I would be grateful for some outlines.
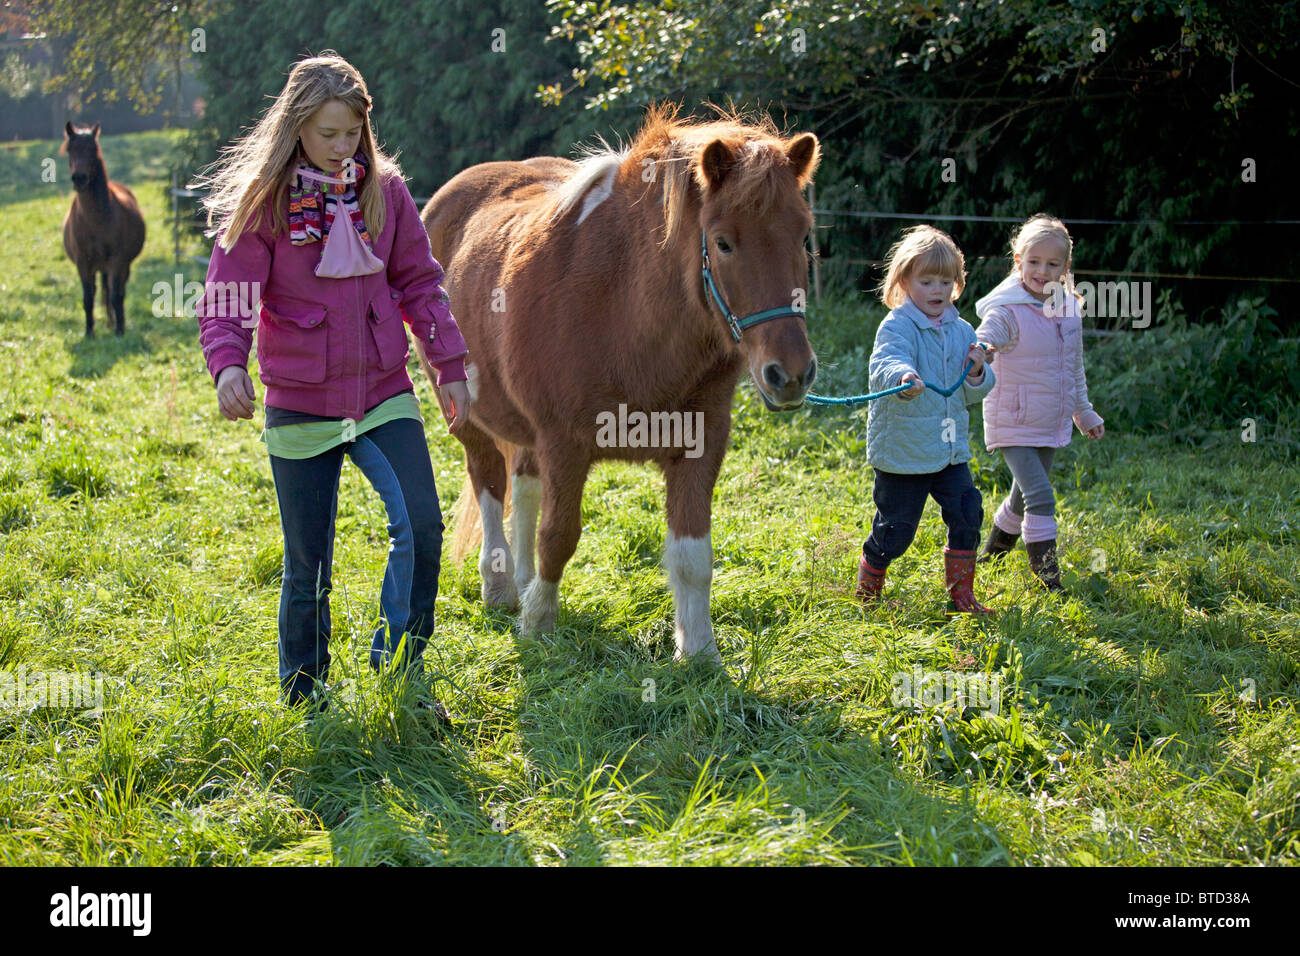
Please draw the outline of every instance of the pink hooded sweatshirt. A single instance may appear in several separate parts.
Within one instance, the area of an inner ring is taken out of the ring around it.
[[[417,208],[404,181],[396,176],[383,183],[386,208],[385,225],[370,247],[378,262],[373,272],[337,278],[318,276],[324,242],[293,245],[287,229],[273,237],[270,199],[256,229],[246,230],[229,250],[214,246],[202,301],[198,305],[199,338],[213,382],[230,364],[246,367],[256,327],[259,376],[266,388],[265,404],[316,415],[360,420],[368,409],[413,386],[406,367],[409,349],[407,324],[437,371],[438,386],[466,379],[464,364],[467,349],[442,286],[443,270],[433,255]]]
[[[975,305],[981,323],[976,332],[979,343],[996,346],[998,351],[992,358],[996,382],[983,403],[986,447],[1065,447],[1071,443],[1071,420],[1084,433],[1104,422],[1088,400],[1082,353],[1082,327],[1077,308],[1067,308],[1061,318],[1045,315],[1044,304],[1030,295],[1016,275],[1010,275]]]

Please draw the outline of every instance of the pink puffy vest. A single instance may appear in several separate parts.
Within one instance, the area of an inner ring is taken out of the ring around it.
[[[1041,307],[1027,304],[1007,304],[998,307],[1008,310],[1019,327],[1019,342],[1009,354],[997,354],[992,358],[996,382],[982,405],[986,446],[989,450],[1005,446],[1065,447],[1071,442],[1071,425],[1077,411],[1088,408],[1086,394],[1076,395],[1076,382],[1082,382],[1082,324],[1077,314],[1054,319],[1045,316]],[[1080,430],[1093,427],[1101,418],[1093,413],[1082,418],[1097,419],[1089,424],[1079,419]]]

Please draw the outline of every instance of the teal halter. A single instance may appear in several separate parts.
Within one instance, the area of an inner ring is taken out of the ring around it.
[[[790,316],[804,317],[804,313],[789,307],[778,307],[751,314],[742,318],[737,316],[726,303],[712,275],[707,245],[707,235],[702,229],[701,236],[702,264],[702,273],[706,289],[726,319],[733,338],[737,343],[741,341],[742,332],[759,324],[775,319]]]

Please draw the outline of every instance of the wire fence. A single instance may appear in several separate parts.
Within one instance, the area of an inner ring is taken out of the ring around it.
[[[878,211],[832,210],[816,208],[814,186],[810,196],[813,216],[898,220],[922,223],[933,221],[954,222],[1020,223],[1023,217],[904,213]],[[1116,270],[1104,269],[1073,269],[1073,274],[1128,278],[1297,284],[1300,278]],[[1068,225],[1244,226],[1300,226],[1300,219],[1255,220],[1225,220],[1095,219],[1060,217]],[[179,187],[173,173],[171,193],[174,262],[181,263],[181,239],[188,231],[202,232],[204,227],[190,215],[188,227],[181,200],[203,199],[205,191]],[[812,232],[813,252],[812,266],[815,302],[821,299],[821,269],[824,264],[835,264],[881,267],[885,260],[833,256],[822,258],[818,253],[817,228]],[[1001,255],[966,256],[968,262],[980,262],[1006,259]],[[203,265],[208,263],[207,256],[187,256],[187,260]],[[431,197],[413,197],[417,207],[423,208]]]

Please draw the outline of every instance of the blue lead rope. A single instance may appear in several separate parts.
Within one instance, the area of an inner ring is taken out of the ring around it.
[[[901,392],[913,387],[914,383],[906,383],[883,391],[861,395],[838,398],[816,395],[811,393],[805,394],[805,400],[815,405],[840,406],[849,406],[863,404],[887,396]],[[924,381],[925,387],[932,389],[944,397],[949,397],[959,389],[975,363],[969,359],[957,382],[946,388]]]

